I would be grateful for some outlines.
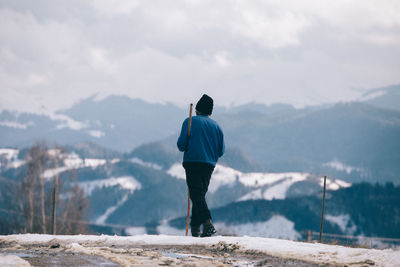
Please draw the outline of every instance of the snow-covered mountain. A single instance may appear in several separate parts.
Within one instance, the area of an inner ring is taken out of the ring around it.
[[[69,147],[64,153],[52,148],[48,153],[63,153],[58,167],[44,170],[42,176],[48,183],[52,183],[54,176],[59,175],[66,187],[78,184],[84,191],[91,204],[89,212],[89,219],[96,224],[113,224],[135,226],[150,229],[152,224],[184,214],[185,210],[186,187],[184,170],[181,164],[174,160],[176,154],[161,143],[154,143],[144,146],[148,149],[140,148],[119,157],[88,157],[84,155],[96,156],[93,148],[87,150],[93,153],[82,151],[83,144]],[[267,200],[280,199],[302,195],[309,195],[320,191],[322,186],[321,177],[307,173],[285,173],[241,172],[227,165],[217,165],[212,177],[207,198],[211,208],[221,207],[230,203],[251,200],[263,199]],[[0,175],[7,179],[15,181],[23,168],[27,168],[24,156],[24,150],[20,151],[16,149],[0,149]],[[328,189],[335,190],[352,185],[339,179],[328,179]],[[147,161],[146,155],[149,147],[158,152],[159,159],[152,162]],[[98,155],[104,155],[104,151],[100,151]],[[137,231],[146,231],[138,227]],[[69,197],[61,194],[64,199]],[[127,232],[136,230],[132,228]],[[113,155],[111,152],[105,155]]]
[[[400,150],[399,136],[400,130],[400,112],[391,105],[385,104],[387,99],[397,104],[399,86],[374,90],[358,102],[297,109],[284,104],[267,106],[253,103],[237,107],[227,108],[216,107],[212,117],[218,121],[224,130],[227,147],[231,150],[222,159],[222,163],[244,172],[295,172],[324,173],[336,177],[345,176],[349,182],[381,182],[392,181],[399,184],[400,166],[398,162]],[[56,142],[65,146],[77,143],[92,142],[116,151],[111,154],[127,153],[145,143],[161,141],[173,148],[182,122],[187,115],[188,111],[170,104],[153,104],[123,96],[111,96],[97,101],[95,97],[82,100],[70,108],[51,115],[30,114],[4,110],[0,112],[0,147],[9,147],[21,149],[30,145],[37,140],[46,140],[50,143]],[[241,160],[234,160],[239,156]]]
[[[69,147],[63,154],[58,168],[45,169],[42,176],[50,184],[54,175],[58,174],[66,186],[78,184],[83,190],[90,201],[89,218],[95,231],[100,233],[139,234],[180,234],[184,232],[186,206],[187,190],[184,178],[184,170],[179,161],[181,155],[162,143],[152,143],[140,147],[127,154],[116,154],[92,144],[80,144]],[[323,181],[322,175],[302,172],[275,173],[267,172],[243,172],[225,164],[217,164],[212,177],[207,198],[216,226],[221,234],[273,237],[291,239],[304,239],[306,230],[318,231]],[[396,195],[400,195],[399,187],[356,185],[346,182],[346,177],[331,177],[327,178],[327,205],[324,229],[328,232],[351,235],[358,234],[393,237],[400,236],[396,231],[396,219],[389,216],[386,220],[392,227],[383,227],[381,222],[375,216],[384,216],[380,212],[395,214],[400,210]],[[8,180],[16,180],[26,164],[24,157],[25,150],[9,149],[0,149],[0,183],[4,183]],[[374,219],[364,222],[368,212],[373,212]],[[62,153],[52,149],[48,153]],[[60,197],[69,198],[61,193]],[[362,209],[368,203],[368,209]],[[72,176],[78,178],[70,180]]]

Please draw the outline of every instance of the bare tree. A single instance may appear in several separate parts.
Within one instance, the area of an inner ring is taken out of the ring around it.
[[[82,221],[84,218],[85,210],[88,205],[88,201],[85,197],[82,190],[77,186],[76,177],[76,172],[72,171],[66,172],[59,177],[58,172],[58,167],[64,163],[65,150],[58,146],[50,150],[45,142],[37,142],[27,152],[25,157],[26,165],[20,169],[19,180],[11,183],[3,187],[1,198],[6,199],[7,207],[11,210],[10,217],[10,221],[13,221],[13,229],[10,229],[10,233],[51,233],[54,229],[53,233],[66,234],[74,234],[87,232],[85,225]],[[59,194],[63,195],[63,199],[59,201]]]

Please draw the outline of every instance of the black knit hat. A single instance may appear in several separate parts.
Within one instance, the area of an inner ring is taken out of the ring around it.
[[[205,94],[203,94],[203,95],[197,103],[196,106],[196,110],[204,114],[210,115],[212,114],[213,106],[213,99],[209,96]]]

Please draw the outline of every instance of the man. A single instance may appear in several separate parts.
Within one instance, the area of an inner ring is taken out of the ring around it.
[[[191,125],[190,136],[188,138],[188,127],[189,119],[187,118],[183,123],[180,135],[177,142],[178,149],[184,153],[183,160],[183,164],[186,174],[186,180],[189,190],[190,197],[193,204],[192,206],[191,229],[192,236],[199,237],[206,237],[211,236],[217,232],[212,224],[211,215],[205,199],[212,173],[218,160],[224,153],[225,149],[223,133],[217,122],[208,117],[212,114],[213,106],[213,99],[207,95],[205,93],[196,104],[196,116],[193,116]],[[203,225],[203,231],[201,234],[200,226]]]

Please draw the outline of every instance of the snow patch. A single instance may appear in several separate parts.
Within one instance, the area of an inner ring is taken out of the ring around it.
[[[230,186],[234,185],[235,182],[239,177],[240,172],[235,170],[231,168],[220,165],[217,165],[215,168],[211,178],[209,186],[208,191],[212,193],[216,192],[221,186],[226,186],[226,185]]]
[[[64,165],[64,166],[59,167],[45,170],[43,174],[42,173],[42,178],[49,179],[63,172],[70,170],[87,167],[91,167],[93,169],[106,164],[108,162],[104,159],[100,159],[90,158],[82,159],[75,153],[74,152],[67,154],[63,155],[64,157],[63,161]],[[52,149],[47,152],[51,155],[58,156],[59,156],[61,152],[56,149]]]
[[[128,200],[128,195],[130,194],[125,194],[121,200],[119,201],[118,202],[115,206],[109,207],[103,215],[99,216],[97,220],[96,221],[97,224],[104,224],[110,215],[116,211],[114,210],[116,210],[120,207]]]
[[[139,182],[131,176],[122,176],[120,177],[111,177],[106,179],[98,180],[83,182],[79,182],[80,187],[84,190],[86,196],[90,196],[94,190],[98,188],[109,187],[119,186],[120,188],[125,190],[129,190],[131,195],[136,190],[140,190],[142,186],[141,186],[140,182]]]
[[[0,254],[0,265],[3,266],[7,266],[12,267],[10,266],[20,267],[27,266],[31,266],[28,262],[17,256],[13,255],[4,255]]]
[[[147,231],[145,227],[129,227],[125,229],[126,234],[131,236],[138,235],[143,235],[147,234]]]
[[[119,160],[121,159],[115,158],[111,160],[111,164],[115,164],[121,161]]]
[[[102,131],[98,130],[91,130],[86,132],[93,137],[98,138],[104,137],[105,135],[106,134]]]
[[[273,215],[268,221],[264,222],[249,223],[236,225],[228,225],[224,223],[220,223],[216,222],[215,224],[217,231],[238,236],[244,236],[265,237],[286,239],[296,240],[302,237],[294,228],[294,223],[283,216],[279,215]]]
[[[173,235],[184,236],[185,234],[185,229],[178,229],[169,225],[167,220],[163,220],[159,226],[157,227],[157,231],[159,234],[168,235]]]
[[[329,167],[338,171],[343,171],[347,173],[348,174],[352,173],[353,171],[360,172],[360,173],[363,172],[363,169],[361,168],[350,166],[343,163],[337,160],[333,160],[327,163],[324,163],[323,166],[325,166]]]
[[[214,170],[210,183],[209,191],[214,192],[220,187],[226,185],[233,185],[237,181],[248,187],[260,187],[265,185],[277,183],[279,181],[286,181],[286,183],[280,187],[276,187],[273,191],[267,193],[273,197],[276,196],[276,198],[281,197],[285,188],[287,189],[292,184],[296,182],[305,180],[310,175],[307,173],[299,173],[295,172],[283,173],[243,173],[232,168],[217,164]],[[185,171],[182,164],[176,163],[171,166],[167,173],[172,176],[179,179],[186,179]],[[252,199],[255,195],[246,195],[246,199]]]
[[[243,196],[238,199],[238,201],[244,201],[251,200],[262,199],[262,189],[257,189],[255,190],[250,192]]]
[[[73,130],[80,130],[84,129],[88,127],[87,123],[82,122],[74,120],[68,116],[63,114],[60,114],[50,113],[45,115],[49,116],[52,120],[57,121],[61,121],[61,122],[56,128],[58,129],[69,128]]]
[[[22,129],[24,130],[28,128],[29,127],[34,126],[34,122],[30,121],[27,123],[25,123],[25,124],[13,121],[0,121],[0,126],[4,126],[6,127],[18,129]]]
[[[134,163],[138,164],[142,166],[149,167],[147,168],[152,168],[156,170],[162,170],[162,167],[159,165],[155,163],[147,162],[144,161],[136,157],[133,158],[129,160],[133,163]]]
[[[168,174],[173,177],[180,179],[186,179],[186,176],[185,171],[182,165],[183,164],[178,163],[174,163],[167,171],[167,175]]]
[[[333,224],[335,224],[339,227],[342,232],[347,234],[352,235],[356,232],[357,228],[352,222],[349,215],[348,214],[344,214],[338,215],[336,216],[327,214],[326,216],[325,214],[325,219]]]
[[[263,198],[267,200],[278,199],[285,199],[286,197],[286,193],[291,186],[295,183],[297,182],[306,180],[306,179],[308,175],[306,174],[300,175],[295,173],[292,177],[285,179],[285,181],[276,184],[270,187],[264,191]]]
[[[92,169],[94,169],[98,167],[98,166],[105,165],[107,161],[104,159],[87,158],[85,159],[84,160],[84,167],[92,167]]]
[[[351,186],[353,184],[343,181],[344,180],[335,179],[331,179],[327,178],[326,181],[326,187],[328,190],[332,190],[335,191],[341,188],[347,188]],[[322,188],[324,185],[324,178],[320,178],[319,180],[319,184]]]
[[[13,168],[18,168],[24,164],[25,164],[25,161],[23,160],[19,160],[18,158],[19,150],[15,149],[2,148],[1,150],[0,148],[0,167],[4,166],[1,164],[3,163],[4,164],[6,169]],[[3,158],[5,161],[7,162],[3,162]]]
[[[20,151],[16,149],[12,149],[2,148],[0,150],[0,156],[3,157],[4,157],[9,161],[17,159],[19,152]]]
[[[285,179],[288,178],[292,178],[299,181],[304,180],[310,175],[307,173],[288,172],[290,173],[245,173],[240,176],[239,181],[246,186],[253,187],[263,186],[265,185],[272,184]]]
[[[388,93],[387,92],[386,90],[380,90],[378,91],[370,92],[363,94],[361,98],[360,97],[360,101],[366,101],[374,99],[384,95]]]
[[[151,245],[155,246],[160,245],[166,246],[170,245],[181,246],[201,245],[206,246],[216,245],[220,242],[224,242],[228,244],[236,244],[240,246],[242,250],[254,250],[262,252],[275,257],[290,258],[312,262],[319,264],[325,264],[329,262],[339,265],[361,265],[365,262],[371,262],[375,266],[400,266],[400,251],[391,249],[379,250],[375,249],[355,248],[341,246],[316,243],[308,243],[293,241],[268,238],[254,237],[237,237],[217,236],[206,238],[197,238],[184,236],[184,230],[180,236],[162,235],[140,235],[124,237],[118,236],[68,235],[47,235],[31,234],[0,236],[0,242],[15,243],[22,245],[34,245],[40,243],[42,247],[44,243],[48,246],[56,242],[65,247],[73,247],[83,252],[90,253],[93,247],[98,247],[100,243],[102,247],[128,247],[138,245]]]

